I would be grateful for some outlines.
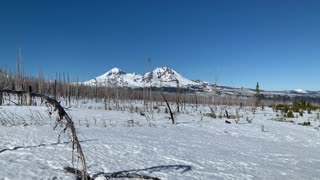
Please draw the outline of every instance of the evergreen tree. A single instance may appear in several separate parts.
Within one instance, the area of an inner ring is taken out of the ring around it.
[[[257,81],[256,87],[255,102],[255,107],[258,107],[261,103],[261,98],[259,84]]]

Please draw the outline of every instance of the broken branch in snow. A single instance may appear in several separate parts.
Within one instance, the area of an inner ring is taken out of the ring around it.
[[[160,178],[148,176],[146,175],[134,173],[120,172],[116,172],[118,173],[113,173],[109,176],[105,176],[106,178],[110,177],[115,178],[134,178],[145,179],[156,180],[160,180]]]
[[[92,178],[89,176],[87,176],[87,179],[89,180],[93,180],[99,177],[99,176],[103,176],[107,179],[116,178],[134,178],[143,179],[156,180],[160,180],[160,178],[150,176],[142,174],[127,172],[115,172],[113,173],[99,173],[98,175],[94,175]],[[79,177],[79,174],[80,170],[70,167],[64,167],[65,172],[70,172],[68,173],[76,174],[77,176],[77,178],[82,179],[81,175],[81,173]]]
[[[75,174],[77,179],[84,179],[91,180],[90,176],[87,174],[85,178],[83,178],[82,173],[83,172],[75,168],[69,167],[64,167],[64,171],[72,174]]]

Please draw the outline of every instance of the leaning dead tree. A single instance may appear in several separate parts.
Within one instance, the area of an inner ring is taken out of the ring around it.
[[[53,106],[55,111],[57,111],[57,117],[56,119],[57,123],[55,127],[54,128],[64,119],[66,120],[66,125],[62,132],[65,132],[68,128],[71,132],[71,134],[72,140],[71,138],[73,152],[75,150],[76,150],[78,157],[81,161],[82,169],[81,171],[75,168],[71,167],[64,167],[65,171],[70,173],[75,174],[77,179],[85,180],[89,180],[97,178],[95,176],[91,177],[89,175],[87,172],[87,167],[85,157],[80,144],[79,140],[77,136],[76,129],[72,120],[57,100],[48,96],[36,93],[28,92],[25,91],[7,90],[0,89],[0,95],[8,94],[9,95],[16,95],[19,97],[26,95],[30,97],[30,98],[34,98],[36,97],[44,99],[46,103],[47,103]],[[119,173],[112,173],[111,175],[107,174],[102,174],[107,178],[137,178],[141,179],[160,180],[159,178],[141,174],[126,172],[123,172]]]
[[[24,95],[29,95],[31,98],[36,97],[43,98],[46,102],[47,103],[51,104],[57,112],[57,123],[65,119],[67,123],[63,131],[65,132],[69,128],[71,132],[72,142],[72,148],[78,153],[78,157],[81,161],[82,167],[81,174],[75,174],[83,180],[87,180],[91,177],[87,174],[87,167],[84,155],[80,144],[76,133],[76,129],[72,120],[57,100],[45,95],[29,92],[22,91],[8,90],[0,90],[0,93],[11,94],[17,95],[20,97]]]
[[[176,124],[175,123],[174,117],[169,104],[166,98],[162,92],[161,90],[161,94],[166,103],[167,106],[169,110],[170,115],[172,120],[172,124]]]

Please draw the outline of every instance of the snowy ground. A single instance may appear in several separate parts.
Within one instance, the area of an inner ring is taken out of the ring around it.
[[[314,118],[316,112],[310,115],[306,114],[303,118],[289,119],[300,122],[311,121],[312,127],[301,126],[296,123],[281,122],[272,120],[276,114],[270,109],[257,112],[255,116],[244,110],[240,111],[244,116],[237,125],[232,119],[230,124],[225,123],[225,118],[215,119],[205,116],[201,116],[200,111],[190,111],[176,115],[177,125],[171,125],[167,114],[162,112],[153,114],[153,119],[151,113],[146,114],[151,121],[147,122],[146,117],[136,113],[117,111],[77,108],[70,107],[67,111],[75,122],[87,162],[90,175],[126,171],[145,174],[169,180],[176,179],[200,179],[204,180],[219,179],[316,179],[320,179],[320,132],[314,128],[319,126],[319,121]],[[47,107],[29,107],[1,106],[0,111],[1,116],[7,116],[15,122],[16,126],[0,125],[0,179],[74,179],[72,175],[64,172],[62,167],[71,166],[71,149],[70,144],[66,144],[69,136],[63,135],[60,143],[56,143],[61,129],[53,130],[55,116],[49,117]],[[245,123],[246,116],[254,119],[251,124]],[[130,124],[127,120],[133,120],[134,125]],[[261,131],[263,126],[265,132]]]

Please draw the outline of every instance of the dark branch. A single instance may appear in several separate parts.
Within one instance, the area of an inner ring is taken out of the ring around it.
[[[57,109],[58,115],[57,120],[61,121],[63,118],[67,121],[66,128],[68,128],[71,130],[72,138],[72,146],[75,147],[76,147],[78,154],[82,163],[82,170],[81,172],[82,176],[81,176],[83,180],[87,180],[88,179],[87,171],[86,163],[84,155],[80,144],[77,136],[76,131],[74,124],[72,120],[65,111],[64,109],[57,100],[48,96],[41,94],[34,93],[30,92],[23,91],[9,90],[0,90],[0,93],[14,94],[20,96],[27,94],[31,96],[32,97],[37,97],[45,99],[47,102],[53,106],[56,111]]]

